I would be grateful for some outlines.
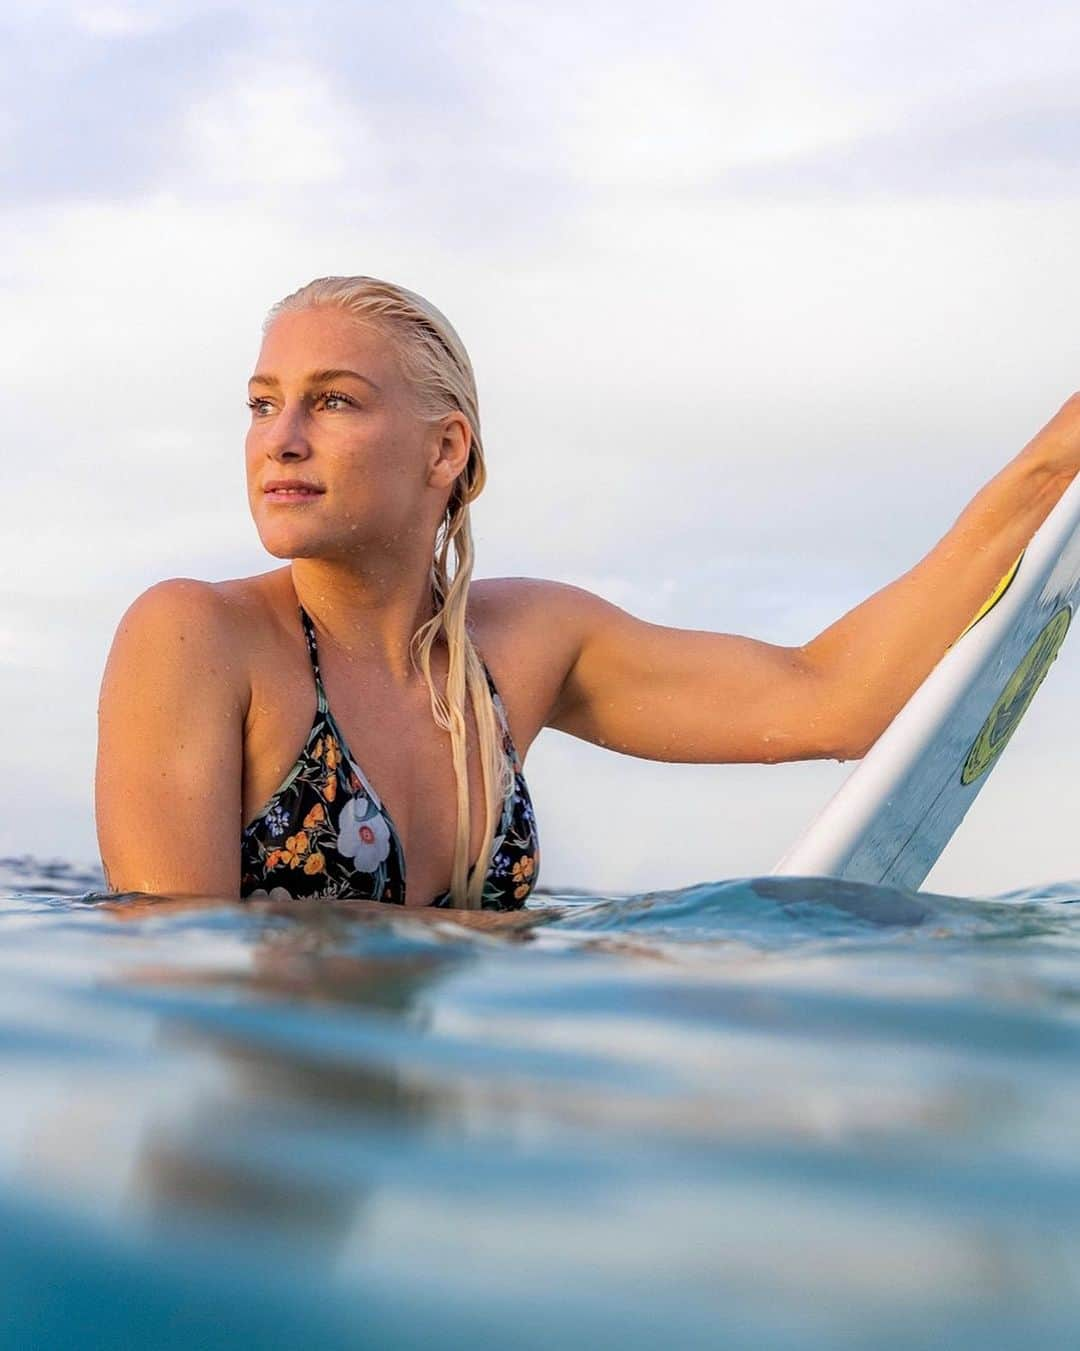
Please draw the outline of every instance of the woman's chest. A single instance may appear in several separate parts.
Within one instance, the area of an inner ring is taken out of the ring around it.
[[[245,745],[243,821],[264,834],[272,823],[281,834],[284,820],[295,849],[310,855],[309,867],[339,865],[370,873],[389,855],[388,870],[407,884],[409,903],[427,903],[448,884],[457,826],[457,784],[449,735],[428,716],[375,701],[358,707],[355,698],[336,698],[329,714],[296,689],[294,699],[264,699]],[[478,852],[485,827],[483,789],[474,720],[467,719],[466,756],[470,814],[470,859]]]

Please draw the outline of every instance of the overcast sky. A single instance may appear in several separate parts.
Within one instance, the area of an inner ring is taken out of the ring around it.
[[[428,0],[341,4],[7,3],[0,24],[0,266],[8,564],[0,578],[0,692],[7,715],[0,853],[96,860],[92,797],[98,684],[118,617],[140,590],[169,575],[220,579],[270,569],[247,510],[242,455],[245,390],[268,306],[314,276],[367,273],[420,290],[453,319],[475,362],[490,481],[473,511],[478,576],[537,575],[582,585],[655,622],[801,643],[923,556],[981,485],[1080,387],[1080,9],[1076,5],[830,0],[762,4]],[[547,730],[532,747],[525,770],[537,807],[544,884],[636,891],[767,871],[852,767],[665,765],[621,757]],[[1031,711],[928,885],[971,895],[1080,876],[1080,638],[1066,646]]]

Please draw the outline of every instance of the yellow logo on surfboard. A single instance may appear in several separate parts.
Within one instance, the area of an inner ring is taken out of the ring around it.
[[[1010,678],[987,718],[970,749],[961,774],[961,782],[966,785],[977,779],[990,768],[1015,730],[1059,650],[1071,621],[1071,608],[1067,605],[1055,613],[1039,633]]]

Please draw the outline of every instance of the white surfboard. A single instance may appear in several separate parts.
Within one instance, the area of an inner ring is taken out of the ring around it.
[[[822,811],[773,870],[776,875],[825,876],[918,889],[977,796],[1056,657],[1080,601],[1080,478],[1074,481],[989,599]]]

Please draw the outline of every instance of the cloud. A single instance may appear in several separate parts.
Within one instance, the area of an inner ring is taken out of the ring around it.
[[[738,199],[754,196],[890,196],[1076,198],[1080,193],[1080,95],[1074,78],[1055,92],[1041,83],[1018,88],[1008,86],[984,94],[979,98],[921,109],[908,125],[872,133],[849,142],[732,167],[701,188]]]
[[[36,16],[19,9],[5,24],[7,78],[3,101],[14,115],[8,130],[2,191],[8,202],[133,199],[151,192],[182,192],[187,200],[247,199],[320,186],[333,187],[337,205],[360,211],[392,191],[413,202],[422,197],[437,217],[462,176],[480,190],[489,171],[490,141],[500,122],[485,106],[462,48],[464,20],[454,7],[401,0],[393,6],[325,3],[308,8],[301,19],[293,5],[269,3],[258,11],[243,5],[165,5],[148,12],[120,5],[49,7]],[[504,151],[501,169],[513,169]]]
[[[57,200],[132,197],[160,183],[169,161],[175,129],[192,99],[215,88],[229,50],[251,32],[252,18],[236,9],[214,9],[157,25],[122,21],[119,9],[102,28],[102,11],[77,9],[70,17],[52,11],[38,23],[9,24],[5,35],[5,102],[15,116],[7,144],[0,192],[7,203]]]
[[[76,4],[71,11],[71,17],[75,27],[95,37],[112,38],[121,38],[154,31],[168,25],[167,6],[158,3],[153,9],[128,3]]]
[[[318,71],[295,61],[276,67],[265,65],[254,75],[243,74],[225,87],[192,102],[184,118],[184,131],[191,155],[184,172],[202,188],[225,189],[241,198],[279,188],[305,188],[338,181],[349,165],[370,182],[382,175],[381,151],[373,136],[336,101],[320,79]]]

